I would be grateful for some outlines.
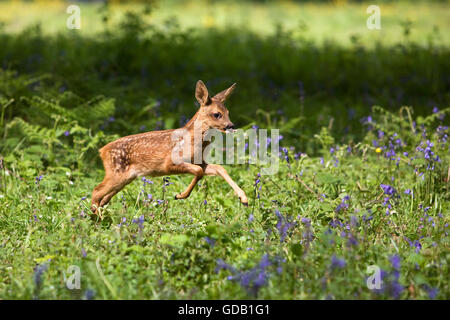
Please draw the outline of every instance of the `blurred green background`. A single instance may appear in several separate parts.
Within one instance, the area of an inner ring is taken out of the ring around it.
[[[110,25],[119,21],[127,11],[141,12],[145,7],[152,10],[152,14],[143,21],[160,25],[168,22],[177,24],[184,30],[191,28],[200,29],[217,28],[223,31],[231,27],[254,32],[260,35],[271,35],[277,26],[304,38],[320,43],[332,40],[344,45],[352,45],[354,37],[369,47],[378,41],[388,44],[395,44],[404,39],[405,28],[409,25],[412,32],[408,37],[424,46],[432,39],[448,45],[449,41],[448,33],[450,26],[450,15],[447,1],[260,1],[200,0],[196,1],[167,0],[163,1],[107,1],[107,14],[104,1],[0,1],[0,19],[6,23],[5,30],[13,32],[21,31],[31,23],[42,23],[42,31],[55,33],[63,31],[67,17],[66,10],[68,4],[78,4],[82,11],[82,27],[79,34],[88,35],[104,30],[104,19],[106,13]],[[365,9],[372,4],[381,5],[382,29],[376,32],[367,29],[365,22],[368,16]]]

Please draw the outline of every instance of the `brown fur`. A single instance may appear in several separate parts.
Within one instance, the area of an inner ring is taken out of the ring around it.
[[[94,188],[92,195],[92,211],[96,213],[97,209],[107,204],[114,195],[138,176],[161,176],[179,174],[192,174],[194,177],[187,189],[174,198],[179,199],[186,199],[199,180],[205,175],[220,175],[233,189],[243,204],[247,205],[248,201],[244,192],[231,178],[223,167],[219,165],[202,163],[201,165],[193,164],[194,150],[194,125],[200,120],[202,135],[209,129],[215,128],[223,132],[228,129],[233,127],[228,115],[228,111],[224,104],[224,102],[234,89],[234,85],[211,98],[206,87],[200,79],[196,86],[195,96],[200,104],[200,108],[190,121],[181,129],[190,131],[191,139],[191,163],[186,162],[179,164],[172,163],[172,151],[176,142],[171,139],[173,132],[180,129],[155,131],[123,137],[108,144],[99,150],[105,170],[104,180]],[[203,143],[200,147],[204,149],[208,143]]]

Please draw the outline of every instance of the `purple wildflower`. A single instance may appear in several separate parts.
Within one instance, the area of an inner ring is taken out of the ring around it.
[[[85,296],[86,300],[92,300],[95,296],[96,293],[95,290],[89,289],[87,289],[85,293]]]
[[[396,270],[399,270],[400,268],[400,257],[398,255],[394,255],[389,258],[389,259],[393,268]]]
[[[138,224],[140,230],[144,229],[143,228],[143,224],[145,220],[144,215],[141,215],[138,219],[134,219],[133,218],[132,223],[137,224]]]
[[[396,193],[397,191],[393,187],[389,185],[381,184],[380,186],[383,190],[385,194],[390,195],[392,195]]]
[[[43,175],[41,175],[35,178],[35,184],[37,184],[38,185],[43,178]]]
[[[345,259],[341,258],[343,259],[337,257],[333,254],[331,261],[330,267],[332,271],[333,270],[339,268],[341,269],[345,267],[346,266],[346,262]]]
[[[276,227],[279,232],[280,236],[280,242],[283,242],[285,239],[289,230],[293,227],[295,226],[295,222],[291,222],[288,218],[283,216],[279,211],[280,210],[275,210],[275,213],[278,219],[278,223],[277,223]]]
[[[143,182],[143,187],[144,187],[148,184],[153,184],[153,181],[146,179],[146,177],[142,177],[142,179],[141,179]]]
[[[289,156],[288,151],[288,149],[283,147],[282,150],[284,154],[284,157],[287,163],[290,164]]]
[[[439,292],[439,289],[437,288],[427,288],[428,295],[430,299],[435,299]]]
[[[204,239],[211,247],[214,247],[215,246],[216,240],[212,238],[206,236]]]
[[[348,195],[344,197],[340,204],[336,207],[335,211],[338,212],[340,212],[342,210],[348,209],[349,205],[347,202],[351,199],[350,198]]]
[[[42,276],[44,272],[48,269],[48,265],[46,264],[38,264],[35,268],[33,278],[36,286],[39,287],[41,286],[42,282]]]

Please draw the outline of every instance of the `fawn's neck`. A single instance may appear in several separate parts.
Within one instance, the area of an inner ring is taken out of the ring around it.
[[[202,137],[209,128],[206,124],[201,122],[201,119],[199,119],[199,112],[197,112],[186,124],[183,128],[187,130],[188,130],[192,137],[193,133],[194,135],[194,130],[201,130]]]

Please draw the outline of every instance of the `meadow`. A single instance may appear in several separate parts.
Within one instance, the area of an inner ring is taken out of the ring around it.
[[[65,29],[66,2],[10,2],[0,2],[0,127],[0,299],[449,299],[449,160],[450,66],[448,2],[382,4],[382,33],[370,33],[365,27],[365,5],[280,2],[155,2],[150,5],[80,4],[86,26],[78,30]],[[194,95],[195,82],[201,78],[214,94],[237,82],[237,88],[227,103],[232,121],[240,128],[280,129],[279,170],[273,175],[261,175],[260,164],[225,165],[230,175],[249,197],[249,207],[242,206],[226,183],[218,177],[205,177],[187,200],[172,199],[190,183],[190,176],[144,177],[128,185],[103,209],[104,221],[93,221],[89,216],[91,190],[104,178],[97,149],[120,136],[181,126],[197,111]],[[79,290],[66,287],[74,265],[81,271]],[[382,287],[369,289],[367,280],[378,269]]]

